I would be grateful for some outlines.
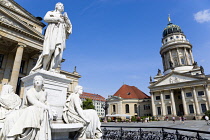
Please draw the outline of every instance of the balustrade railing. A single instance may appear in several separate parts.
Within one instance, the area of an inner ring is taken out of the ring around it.
[[[206,131],[193,130],[189,129],[174,128],[168,127],[148,127],[142,126],[144,127],[134,126],[102,126],[103,136],[102,135],[102,140],[209,140],[210,138],[210,132]]]

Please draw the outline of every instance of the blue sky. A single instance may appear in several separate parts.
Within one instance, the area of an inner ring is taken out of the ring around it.
[[[171,16],[171,22],[180,26],[187,38],[193,46],[193,55],[198,64],[203,66],[205,70],[205,74],[210,74],[210,8],[210,0],[123,0],[43,0],[14,0],[19,4],[35,16],[45,17],[44,16],[48,10],[54,10],[55,4],[58,2],[62,2],[69,17],[73,25],[73,33],[67,41],[67,48],[64,53],[63,58],[67,60],[62,65],[62,69],[71,72],[73,72],[75,66],[82,77],[79,81],[79,84],[83,86],[85,92],[99,94],[105,97],[112,95],[124,84],[135,86],[144,92],[149,95],[149,78],[150,76],[154,77],[159,69],[163,70],[161,57],[159,53],[161,45],[162,32],[168,23],[167,18],[169,13]]]

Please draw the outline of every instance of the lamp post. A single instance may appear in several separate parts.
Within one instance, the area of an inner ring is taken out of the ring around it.
[[[109,105],[106,100],[105,102],[102,106],[102,107],[105,111],[104,122],[107,123],[107,117],[106,119],[107,112],[107,108],[108,110]]]

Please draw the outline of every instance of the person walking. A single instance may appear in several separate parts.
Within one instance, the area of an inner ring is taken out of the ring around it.
[[[209,124],[209,118],[206,114],[205,119],[206,122],[208,126]]]
[[[182,118],[182,124],[184,124],[185,119],[182,115],[181,120]]]
[[[182,122],[182,119],[180,115],[179,118],[180,122]]]
[[[166,116],[166,120],[168,123],[168,116]]]
[[[175,123],[175,117],[174,116],[172,117],[173,123]]]

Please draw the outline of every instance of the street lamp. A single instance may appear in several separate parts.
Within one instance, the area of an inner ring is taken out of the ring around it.
[[[106,119],[107,112],[107,108],[108,110],[109,105],[106,100],[105,102],[102,106],[102,107],[105,111],[104,122],[107,123],[107,117]]]

